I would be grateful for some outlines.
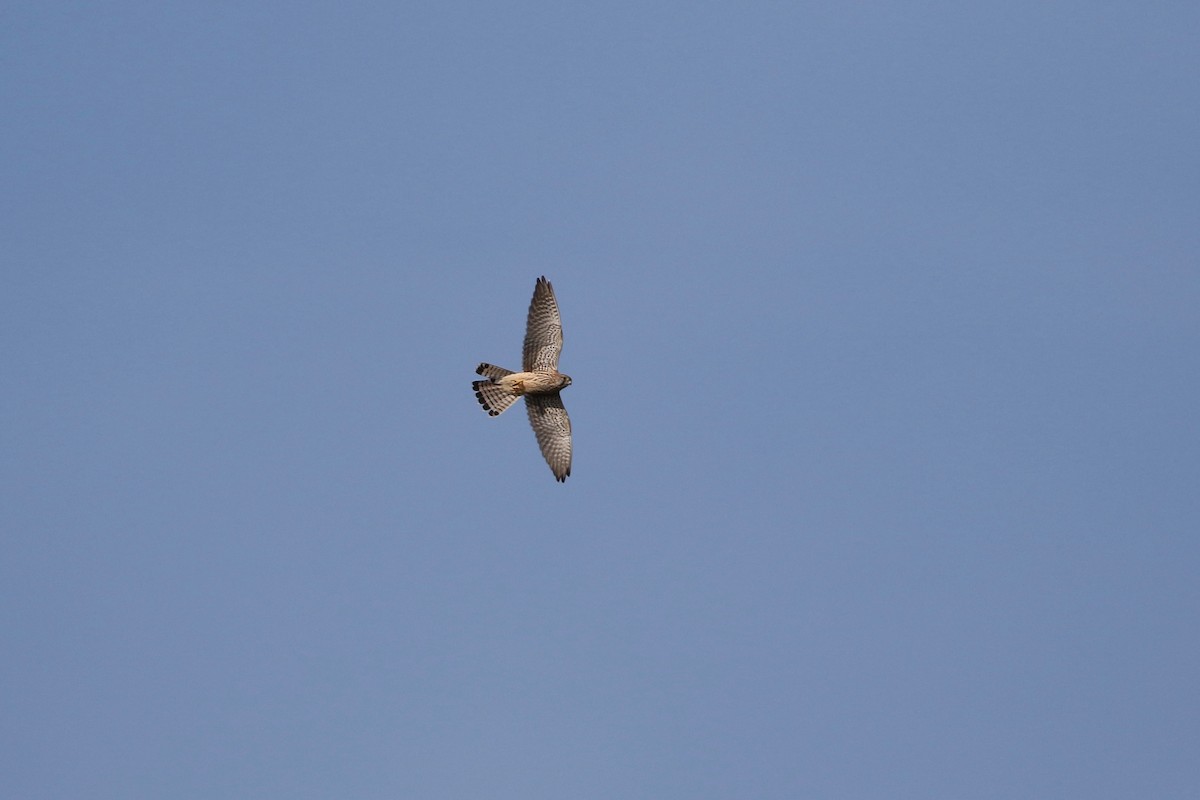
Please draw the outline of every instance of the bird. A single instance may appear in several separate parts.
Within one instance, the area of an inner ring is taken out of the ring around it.
[[[571,473],[572,455],[572,434],[570,421],[559,391],[572,384],[572,378],[557,371],[563,340],[561,317],[552,284],[543,276],[537,280],[528,312],[522,359],[522,371],[518,372],[484,362],[478,365],[475,372],[485,379],[472,382],[476,398],[488,415],[494,417],[504,412],[520,397],[524,397],[527,413],[542,454],[558,482],[564,482]]]

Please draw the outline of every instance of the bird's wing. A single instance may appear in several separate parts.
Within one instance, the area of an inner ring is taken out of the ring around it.
[[[528,416],[542,453],[557,481],[564,482],[571,472],[572,450],[572,438],[570,421],[558,391],[551,394],[525,395]]]
[[[560,315],[552,285],[544,276],[538,279],[528,312],[526,333],[523,348],[523,371],[557,371],[558,362],[563,343],[563,335]]]

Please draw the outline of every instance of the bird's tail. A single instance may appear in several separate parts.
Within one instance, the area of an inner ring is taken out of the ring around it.
[[[477,400],[489,416],[497,416],[508,408],[519,398],[494,381],[514,373],[512,371],[486,363],[481,363],[477,368],[476,373],[485,376],[487,380],[473,382],[472,386],[475,391]]]
[[[476,370],[476,373],[489,379],[497,380],[511,374],[515,374],[510,370],[486,363],[480,363]]]

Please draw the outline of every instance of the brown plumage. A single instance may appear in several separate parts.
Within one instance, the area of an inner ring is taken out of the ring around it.
[[[497,416],[511,406],[519,396],[525,398],[528,415],[543,455],[558,481],[563,482],[571,474],[572,442],[570,422],[561,400],[560,390],[571,384],[571,378],[557,371],[558,361],[563,342],[561,320],[552,285],[544,276],[537,281],[527,317],[527,327],[523,347],[521,373],[482,362],[475,371],[486,379],[472,383],[478,402],[490,416]]]

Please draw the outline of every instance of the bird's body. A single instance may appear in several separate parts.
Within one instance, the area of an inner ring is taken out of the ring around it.
[[[541,394],[556,392],[570,384],[570,378],[560,373],[538,372],[520,372],[505,376],[494,383],[517,397],[528,394]]]
[[[472,383],[477,399],[490,416],[497,416],[513,404],[518,397],[524,397],[529,418],[544,457],[558,481],[563,482],[571,473],[572,445],[570,421],[561,401],[560,390],[571,384],[571,377],[558,372],[557,366],[563,340],[561,321],[552,285],[544,276],[538,280],[528,314],[521,373],[482,362],[475,371],[486,379]]]

